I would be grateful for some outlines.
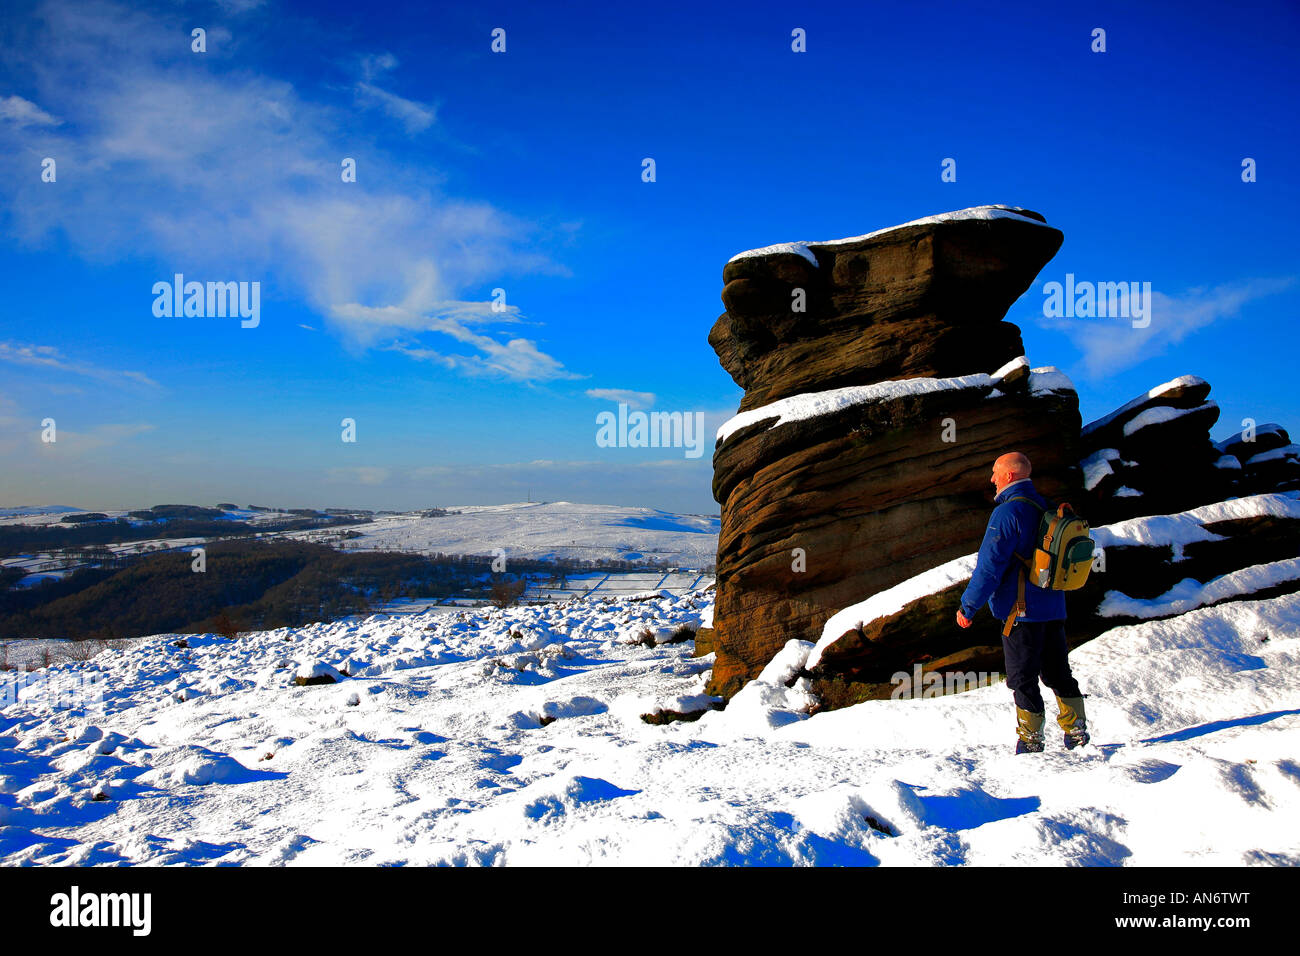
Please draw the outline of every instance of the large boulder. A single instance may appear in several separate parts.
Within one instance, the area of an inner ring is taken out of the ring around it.
[[[1238,486],[1247,494],[1300,489],[1300,445],[1293,444],[1288,433],[1280,424],[1268,423],[1231,435],[1214,446],[1224,467],[1231,468],[1235,465],[1239,470]]]
[[[743,412],[795,394],[900,378],[950,377],[993,370],[1024,352],[1018,328],[1000,320],[1060,247],[1063,236],[1034,212],[1006,207],[982,207],[931,217],[856,238],[817,243],[788,243],[738,254],[723,269],[725,311],[708,337],[724,368],[746,392],[740,406]]]
[[[1151,389],[1115,411],[1083,427],[1080,438],[1085,494],[1079,508],[1095,525],[1137,516],[1178,512],[1225,498],[1235,490],[1239,472],[1210,441],[1210,430],[1219,417],[1218,404],[1207,399],[1211,386],[1203,379],[1188,374]]]
[[[983,207],[937,216],[847,241],[785,244],[737,256],[724,269],[724,313],[709,336],[723,366],[746,391],[737,417],[721,428],[714,456],[714,494],[722,507],[713,649],[717,656],[709,692],[730,697],[791,639],[815,640],[833,613],[979,546],[991,501],[990,465],[1004,451],[1018,450],[1030,456],[1038,489],[1050,497],[1070,497],[1080,490],[1078,399],[1068,379],[1053,368],[1028,370],[1017,329],[1002,317],[1059,247],[1063,237],[1036,213],[1004,207]]]

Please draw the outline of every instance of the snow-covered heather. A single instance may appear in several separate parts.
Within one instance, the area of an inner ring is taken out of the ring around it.
[[[152,638],[84,664],[59,664],[54,677],[95,677],[106,691],[102,714],[47,709],[44,698],[26,698],[0,711],[0,860],[6,863],[487,864],[1300,864],[1300,832],[1288,824],[1300,810],[1300,595],[1229,604],[1110,631],[1071,655],[1088,698],[1094,745],[1068,754],[1054,734],[1044,755],[1014,756],[1011,694],[1001,684],[945,698],[872,702],[809,718],[807,686],[794,678],[812,644],[792,641],[727,707],[692,723],[646,724],[642,713],[705,709],[704,684],[712,658],[690,658],[692,643],[667,643],[678,626],[707,619],[710,595],[371,618],[259,633],[233,643],[215,637]],[[339,682],[299,686],[293,678],[333,673]]]
[[[373,522],[336,529],[289,533],[288,537],[328,540],[345,531],[360,533],[361,537],[338,543],[343,550],[370,549],[433,553],[492,555],[498,548],[506,551],[506,558],[554,559],[558,558],[643,560],[656,559],[682,567],[702,568],[714,564],[720,520],[717,516],[676,514],[645,508],[554,502],[448,508],[461,513],[429,518],[416,513],[377,517]]]

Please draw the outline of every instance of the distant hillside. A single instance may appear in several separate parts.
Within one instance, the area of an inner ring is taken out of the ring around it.
[[[558,502],[456,507],[443,516],[414,513],[386,515],[353,526],[338,546],[349,550],[372,549],[455,554],[492,554],[500,548],[508,558],[614,560],[640,561],[703,569],[712,567],[716,559],[719,517],[711,515],[679,514],[644,508]],[[332,536],[305,532],[294,537],[323,540]]]

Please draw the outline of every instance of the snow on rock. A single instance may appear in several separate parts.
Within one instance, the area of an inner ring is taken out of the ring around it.
[[[863,601],[845,608],[830,618],[824,626],[820,637],[808,656],[806,666],[810,670],[819,663],[823,651],[847,632],[859,629],[867,622],[897,613],[919,598],[939,592],[972,576],[978,555],[967,555],[952,560],[904,581]]]
[[[1255,441],[1273,439],[1272,444],[1288,444],[1289,436],[1285,428],[1278,423],[1271,422],[1257,425],[1251,434]],[[1234,432],[1222,441],[1215,443],[1215,447],[1222,452],[1228,453],[1230,448],[1252,444],[1252,442],[1246,442],[1243,432]]]
[[[1193,408],[1185,409],[1174,408],[1166,406],[1158,406],[1144,410],[1123,425],[1123,434],[1127,439],[1147,427],[1166,423],[1187,416],[1200,414],[1211,408],[1217,408],[1217,403],[1210,401]]]
[[[1080,466],[1083,472],[1085,489],[1090,491],[1096,488],[1101,481],[1115,473],[1112,467],[1113,462],[1121,461],[1122,457],[1119,451],[1113,448],[1103,448],[1094,452],[1080,462]]]
[[[1300,518],[1300,501],[1283,494],[1268,494],[1235,499],[1207,505],[1173,515],[1139,517],[1092,529],[1091,536],[1099,548],[1126,545],[1167,545],[1173,548],[1174,560],[1182,560],[1184,546],[1193,542],[1222,540],[1222,537],[1207,530],[1204,525],[1227,520],[1265,516],[1284,518]]]
[[[1004,380],[1011,377],[1022,369],[1029,370],[1029,362],[1026,356],[1022,355],[1007,363],[995,371],[991,376],[995,383],[1000,383]]]
[[[815,248],[851,244],[885,235],[894,231],[914,226],[933,224],[950,221],[971,220],[1012,219],[1040,226],[1047,226],[1041,220],[1022,215],[1023,207],[989,206],[980,206],[930,216],[874,231],[863,235],[819,242],[787,242],[741,252],[731,257],[730,262],[752,257],[784,253],[800,255],[817,265],[817,261],[811,250]]]
[[[802,242],[785,242],[775,244],[762,248],[740,253],[732,257],[730,261],[734,261],[755,256],[785,254],[791,254],[800,256],[809,261],[815,268],[818,264],[817,260],[809,248],[810,243]]]
[[[1288,444],[1250,457],[1244,463],[1244,467],[1251,467],[1265,462],[1288,458],[1300,457],[1300,445]]]
[[[1045,366],[1031,370],[1029,387],[1031,393],[1039,395],[1053,393],[1075,392],[1075,388],[1071,379],[1056,366]]]
[[[870,385],[852,386],[795,395],[740,413],[723,423],[717,431],[717,441],[724,442],[739,429],[769,420],[768,428],[830,414],[858,404],[895,400],[910,395],[927,394],[956,389],[981,388],[992,389],[1010,367],[1015,366],[1019,359],[992,375],[982,373],[946,378],[932,378],[922,377],[878,382]],[[1054,366],[1031,369],[1029,384],[1031,393],[1040,394],[1075,390],[1070,378]]]
[[[1161,384],[1133,399],[1114,411],[1082,427],[1081,436],[1085,439],[1094,432],[1109,425],[1153,399],[1158,399],[1172,391],[1200,387],[1208,388],[1207,381],[1195,375],[1184,375]]]
[[[699,721],[713,730],[733,734],[745,734],[781,726],[805,718],[815,703],[808,678],[796,677],[805,664],[814,642],[791,639],[765,667],[757,678],[747,683],[729,702],[724,710],[707,714]]]
[[[1300,557],[1240,569],[1203,583],[1190,578],[1185,579],[1163,595],[1152,599],[1133,598],[1117,591],[1107,592],[1097,613],[1104,617],[1130,617],[1146,619],[1174,615],[1241,595],[1255,593],[1276,585],[1300,579]]]
[[[888,401],[909,395],[924,394],[953,389],[993,387],[994,377],[981,373],[952,378],[918,378],[886,381],[864,386],[852,386],[796,395],[739,414],[726,421],[717,431],[717,441],[724,442],[739,429],[771,419],[769,428],[832,413],[854,405],[870,402]]]
[[[347,678],[337,669],[323,661],[315,660],[303,663],[298,666],[294,675],[295,682],[300,685],[314,684],[337,683]]]

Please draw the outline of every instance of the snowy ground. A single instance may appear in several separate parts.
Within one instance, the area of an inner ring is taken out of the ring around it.
[[[710,614],[710,594],[685,597],[370,618],[254,634],[234,644],[216,637],[147,639],[84,664],[58,664],[51,677],[104,688],[102,713],[50,710],[51,685],[31,687],[0,713],[0,860],[5,863],[482,864],[1300,864],[1300,595],[1233,603],[1110,631],[1071,655],[1088,700],[1095,745],[1071,754],[1053,733],[1046,754],[1014,756],[1011,697],[1003,684],[936,699],[877,701],[808,718],[803,687],[783,685],[812,644],[794,642],[726,708],[692,723],[646,724],[643,712],[699,709],[710,658],[692,659],[690,643],[630,644],[648,630],[660,640]],[[339,683],[296,687],[292,677],[347,670]]]

